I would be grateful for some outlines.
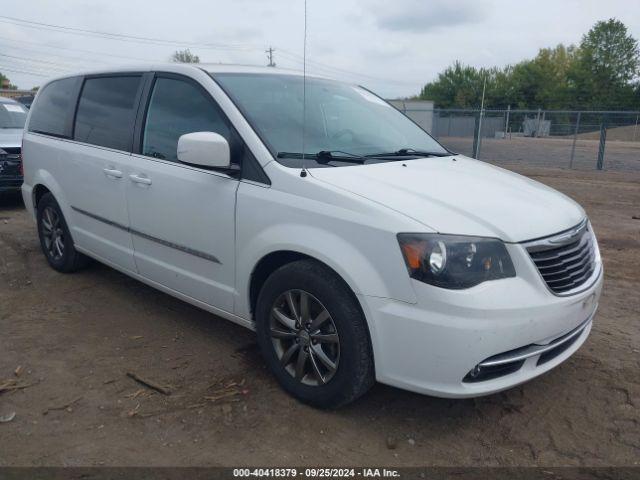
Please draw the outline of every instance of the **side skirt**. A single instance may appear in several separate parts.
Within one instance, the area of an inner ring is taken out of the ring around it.
[[[135,272],[122,268],[84,248],[74,244],[76,250],[114,269],[156,289],[188,303],[253,331],[255,331],[255,326],[253,322],[246,319],[193,298],[142,276]]]

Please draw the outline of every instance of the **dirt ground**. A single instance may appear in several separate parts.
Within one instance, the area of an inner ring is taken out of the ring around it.
[[[523,168],[527,166],[546,168],[569,168],[574,137],[535,138],[515,137],[504,139],[486,138],[482,139],[480,158],[510,168]],[[604,162],[604,170],[616,172],[628,172],[640,174],[640,142],[624,141],[616,141],[611,139],[606,142]],[[596,170],[599,146],[599,140],[579,138],[576,143],[573,165],[573,169],[588,170]],[[468,156],[472,156],[473,146],[473,137],[438,137],[441,143],[452,150]]]
[[[277,465],[502,466],[540,465],[639,466],[640,460],[640,219],[640,180],[640,175],[528,169],[527,174],[572,196],[587,208],[600,242],[606,270],[604,293],[590,338],[571,359],[542,377],[501,394],[470,400],[448,400],[422,396],[379,385],[357,403],[335,412],[319,411],[300,404],[282,392],[265,369],[252,332],[183,303],[97,263],[79,274],[61,275],[48,268],[39,249],[35,231],[18,197],[5,198],[0,206],[0,384],[25,387],[0,394],[0,417],[15,411],[14,420],[0,424],[0,466],[76,465],[161,466]],[[125,374],[131,371],[171,388],[170,396],[144,388]]]

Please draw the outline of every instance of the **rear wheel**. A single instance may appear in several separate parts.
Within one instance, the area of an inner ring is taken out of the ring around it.
[[[313,260],[300,260],[284,266],[274,272],[266,281],[259,295],[256,310],[257,329],[260,346],[269,367],[284,389],[303,402],[324,408],[334,408],[352,401],[366,392],[374,382],[374,371],[373,358],[367,326],[356,299],[342,279],[334,272],[322,264]]]
[[[39,237],[42,250],[50,266],[59,272],[68,273],[83,269],[89,262],[89,258],[76,250],[67,225],[61,210],[57,202],[51,193],[45,193],[37,204],[37,224]]]

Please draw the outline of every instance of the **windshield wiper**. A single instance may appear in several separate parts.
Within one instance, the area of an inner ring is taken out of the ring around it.
[[[411,148],[404,148],[391,152],[387,152],[375,153],[366,155],[366,157],[373,158],[396,157],[413,157],[417,156],[432,157],[443,157],[452,155],[448,152],[442,152],[422,151]]]
[[[363,164],[367,158],[359,155],[337,150],[323,150],[316,153],[307,153],[303,154],[299,152],[277,152],[277,158],[293,158],[297,159],[308,158],[322,164],[326,164],[330,161],[336,161]]]

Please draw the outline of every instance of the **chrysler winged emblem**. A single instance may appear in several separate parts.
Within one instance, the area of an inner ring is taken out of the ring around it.
[[[549,243],[556,244],[560,244],[569,243],[578,237],[583,232],[586,227],[586,222],[581,225],[569,231],[559,235],[551,239],[549,239]]]

